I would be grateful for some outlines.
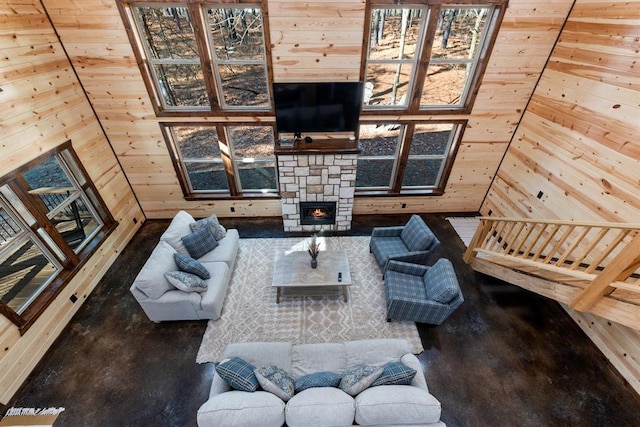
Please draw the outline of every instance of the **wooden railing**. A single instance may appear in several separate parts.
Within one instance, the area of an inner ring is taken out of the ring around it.
[[[484,258],[516,268],[521,267],[530,272],[539,272],[540,276],[551,277],[560,282],[564,281],[581,288],[569,305],[579,311],[588,311],[604,298],[613,298],[636,304],[640,303],[640,224],[580,222],[551,220],[482,217],[480,224],[464,256],[466,262],[472,264],[474,257]],[[640,320],[640,309],[637,316]]]

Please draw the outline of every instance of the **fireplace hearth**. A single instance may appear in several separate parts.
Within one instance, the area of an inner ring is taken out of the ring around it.
[[[300,202],[300,225],[314,225],[335,224],[336,216],[336,202]]]

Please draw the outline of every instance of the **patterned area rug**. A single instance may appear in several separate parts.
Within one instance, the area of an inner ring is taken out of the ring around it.
[[[295,344],[302,343],[339,342],[348,340],[378,338],[404,338],[410,343],[415,354],[422,352],[423,348],[416,326],[414,322],[387,322],[383,279],[373,256],[369,251],[369,236],[321,238],[321,250],[344,250],[348,255],[352,281],[349,292],[349,301],[345,303],[341,297],[284,297],[276,305],[276,292],[271,287],[275,252],[283,250],[305,250],[308,239],[300,238],[254,239],[241,239],[236,263],[221,317],[217,320],[209,322],[197,358],[197,363],[218,362],[226,345],[233,342],[272,341],[288,341]],[[322,264],[322,252],[317,261]]]

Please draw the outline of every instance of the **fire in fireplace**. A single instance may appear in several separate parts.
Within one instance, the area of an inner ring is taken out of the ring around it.
[[[300,202],[300,210],[301,214],[300,223],[302,225],[312,225],[335,224],[336,202]]]

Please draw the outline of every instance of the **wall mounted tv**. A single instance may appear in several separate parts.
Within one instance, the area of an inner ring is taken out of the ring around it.
[[[359,82],[310,82],[308,83],[274,83],[273,88],[276,122],[279,133],[292,133],[297,134],[315,132],[355,132],[357,129],[363,93],[363,85]]]

